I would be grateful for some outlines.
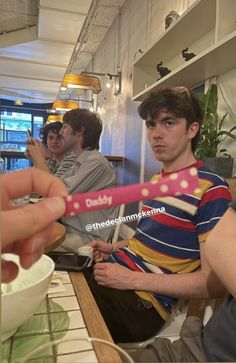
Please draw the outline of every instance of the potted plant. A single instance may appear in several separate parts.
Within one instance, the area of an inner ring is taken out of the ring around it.
[[[199,94],[199,99],[204,111],[204,115],[199,142],[196,155],[197,155],[198,159],[202,160],[209,169],[224,177],[231,177],[233,169],[233,159],[229,153],[228,150],[222,147],[223,142],[229,137],[236,140],[236,133],[235,135],[236,125],[229,130],[224,130],[223,127],[227,119],[227,112],[222,117],[217,113],[218,103],[218,94],[216,85],[212,84],[206,93]]]

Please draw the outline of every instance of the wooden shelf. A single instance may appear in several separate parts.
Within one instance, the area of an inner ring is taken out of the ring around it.
[[[123,156],[104,156],[109,160],[107,161],[114,162],[121,162],[125,159],[124,158]]]
[[[236,29],[235,24],[236,0],[198,0],[174,23],[159,38],[155,44],[148,49],[133,65],[133,100],[141,100],[150,92],[160,87],[170,87],[182,85],[187,86],[191,88],[202,83],[207,79],[222,74],[236,67]],[[170,68],[171,72],[162,79],[156,69],[156,64],[162,61],[164,66]],[[193,52],[197,56],[186,62],[182,56],[182,50],[188,46],[189,52]]]
[[[236,67],[236,30],[234,33],[229,35],[224,39],[218,42],[199,55],[193,58],[182,66],[179,67],[144,90],[132,98],[135,100],[142,100],[147,93],[154,91],[160,87],[173,87],[179,85],[179,86],[183,85],[190,88],[197,86],[204,82],[205,80],[222,74]]]
[[[1,151],[0,153],[2,158],[6,157],[7,159],[7,157],[14,158],[26,158],[23,152],[17,151]]]

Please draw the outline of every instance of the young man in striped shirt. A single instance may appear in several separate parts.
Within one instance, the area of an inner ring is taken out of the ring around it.
[[[92,241],[96,258],[107,257],[107,261],[95,263],[93,275],[87,277],[89,285],[106,323],[113,337],[116,342],[129,342],[140,341],[150,338],[163,326],[170,316],[172,309],[178,298],[189,298],[218,297],[224,293],[224,288],[217,278],[210,270],[205,258],[205,241],[209,233],[226,210],[231,197],[227,185],[223,179],[206,168],[202,162],[196,160],[194,153],[197,145],[202,119],[202,111],[196,98],[187,88],[178,87],[174,89],[162,89],[148,96],[141,104],[138,110],[141,117],[146,120],[147,134],[149,142],[156,159],[163,163],[163,169],[160,175],[152,178],[160,178],[164,175],[192,166],[197,167],[200,181],[200,191],[198,195],[182,195],[146,201],[143,207],[144,211],[151,210],[155,208],[164,208],[165,212],[156,214],[140,220],[134,236],[127,241],[120,241],[114,245],[110,245],[101,241]]]

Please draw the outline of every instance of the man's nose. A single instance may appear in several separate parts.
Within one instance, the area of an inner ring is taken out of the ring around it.
[[[159,138],[163,137],[163,129],[161,124],[160,123],[156,123],[155,127],[153,129],[153,137],[155,138]]]

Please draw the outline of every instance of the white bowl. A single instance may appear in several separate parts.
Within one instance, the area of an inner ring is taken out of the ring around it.
[[[16,279],[9,284],[2,283],[1,286],[2,291],[1,312],[1,340],[4,341],[14,334],[18,327],[19,327],[32,316],[45,296],[49,287],[55,264],[52,259],[45,255],[44,255],[28,270],[23,269],[19,266],[19,273]],[[19,260],[18,256],[11,254],[4,254],[4,259],[10,260],[15,262],[19,265]]]

